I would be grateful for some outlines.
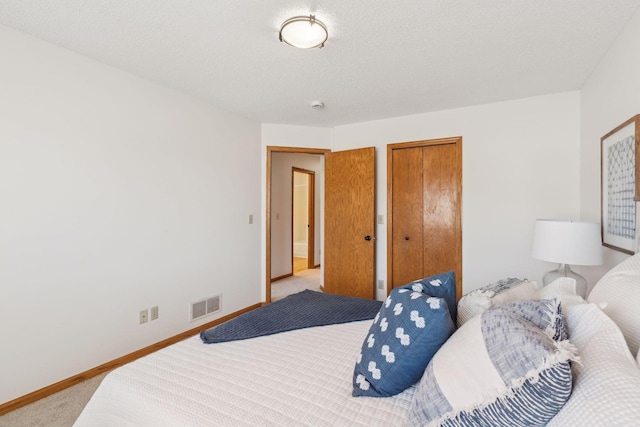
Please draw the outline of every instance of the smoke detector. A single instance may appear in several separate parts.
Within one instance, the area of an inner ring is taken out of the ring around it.
[[[324,103],[320,101],[313,101],[311,104],[311,108],[314,109],[320,109],[324,108]]]

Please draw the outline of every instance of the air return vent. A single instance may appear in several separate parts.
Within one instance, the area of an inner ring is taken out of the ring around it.
[[[194,321],[220,311],[221,307],[221,295],[218,295],[210,297],[191,303],[191,315],[190,320]]]
[[[206,314],[211,314],[220,310],[220,295],[210,298],[208,298],[206,302]]]

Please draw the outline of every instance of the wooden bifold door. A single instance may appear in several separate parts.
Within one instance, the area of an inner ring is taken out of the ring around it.
[[[462,232],[461,219],[462,163],[461,137],[393,144],[389,144],[387,152],[388,174],[388,291],[394,288],[428,276],[454,270],[456,279],[457,297],[461,297],[462,287]]]

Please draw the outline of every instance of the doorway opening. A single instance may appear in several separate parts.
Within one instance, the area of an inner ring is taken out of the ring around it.
[[[315,231],[316,227],[315,220],[315,172],[297,167],[292,167],[292,241],[292,269],[293,275],[318,267],[315,262]]]
[[[274,298],[272,287],[273,282],[281,282],[293,276],[294,253],[293,194],[295,187],[293,183],[294,174],[292,171],[294,166],[301,172],[314,172],[314,182],[313,205],[313,209],[307,208],[307,212],[312,211],[314,215],[314,221],[304,220],[304,226],[308,225],[308,233],[314,235],[311,244],[307,243],[307,256],[306,263],[307,269],[320,267],[321,261],[322,230],[321,226],[322,216],[319,211],[323,194],[323,177],[316,175],[317,170],[308,166],[313,159],[323,167],[324,163],[324,154],[331,151],[326,149],[316,149],[289,147],[276,147],[268,146],[267,152],[266,248],[266,303],[271,302]],[[322,283],[322,272],[319,271],[318,283]],[[286,194],[291,191],[291,195]]]

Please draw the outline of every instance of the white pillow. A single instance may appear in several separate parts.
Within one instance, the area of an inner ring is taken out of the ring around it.
[[[565,313],[570,340],[577,348],[582,362],[572,364],[573,388],[571,397],[559,413],[547,424],[552,427],[577,426],[640,426],[640,369],[629,350],[621,331],[611,319],[595,304],[567,306]]]
[[[607,272],[598,282],[588,296],[587,301],[591,303],[606,303],[604,311],[618,326],[622,332],[632,353],[636,354],[640,347],[640,311],[638,307],[640,300],[640,253],[630,257]]]
[[[526,279],[512,278],[507,278],[470,292],[463,296],[458,303],[457,322],[459,328],[470,319],[494,306],[500,306],[514,301],[523,300],[535,299],[535,294],[538,288],[537,283]]]
[[[551,299],[556,298],[560,300],[563,308],[570,306],[568,305],[583,304],[587,303],[576,291],[576,280],[568,277],[562,277],[555,280],[541,289],[536,294],[535,299]]]

